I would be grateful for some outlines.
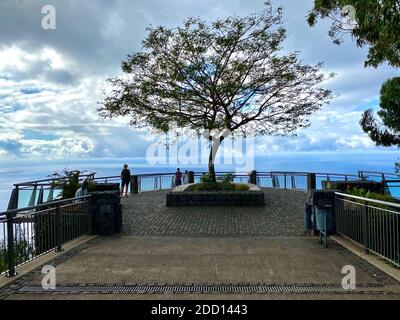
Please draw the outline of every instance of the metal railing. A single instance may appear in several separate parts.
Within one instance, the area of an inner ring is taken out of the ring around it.
[[[400,267],[400,204],[396,203],[380,201],[341,193],[336,193],[335,207],[336,213],[336,232],[364,246],[365,250],[372,252]]]
[[[351,174],[320,173],[298,172],[283,172],[273,171],[271,172],[257,172],[257,184],[262,187],[281,188],[285,189],[308,190],[308,176],[311,174],[315,175],[315,181],[317,189],[323,189],[323,181],[336,181],[340,180],[347,181],[360,179],[357,175]]]
[[[10,197],[8,206],[8,210],[13,210],[13,209],[29,207],[56,200],[60,200],[62,197],[62,190],[60,185],[69,178],[65,176],[56,177],[45,179],[14,184],[14,188]],[[95,172],[86,174],[82,174],[78,176],[78,181],[81,182],[86,179],[90,180],[94,180]]]
[[[90,231],[91,216],[90,211],[90,196],[85,196],[76,198],[58,201],[7,211],[0,214],[0,273],[6,272],[9,277],[14,276],[16,267],[48,252],[53,250],[62,251],[62,245],[74,239],[86,234]]]
[[[260,187],[289,189],[300,190],[306,190],[310,187],[308,179],[310,174],[314,175],[315,185],[315,189],[322,189],[324,182],[338,181],[365,180],[372,180],[384,183],[385,189],[385,193],[394,197],[400,198],[400,175],[392,173],[387,173],[367,171],[360,171],[356,174],[319,173],[301,172],[277,171],[271,171],[267,172],[257,172],[256,182]],[[29,207],[43,203],[51,202],[62,198],[61,189],[57,187],[57,183],[65,178],[61,177],[56,179],[53,178],[41,180],[15,184],[10,199],[8,209],[11,210],[17,208]],[[141,192],[173,188],[175,185],[175,173],[154,173],[150,174],[138,174],[138,192]],[[116,183],[120,184],[121,180],[119,176],[95,177],[95,173],[92,173],[79,176],[79,181],[89,179],[97,183]],[[234,173],[234,183],[245,183],[249,182],[249,177],[248,173]],[[194,177],[194,182],[198,183],[205,172],[195,172]],[[217,177],[221,177],[228,172],[217,172]],[[187,182],[187,177],[184,173],[183,178],[183,183]]]
[[[383,182],[385,190],[385,194],[390,195],[397,198],[400,198],[400,174],[383,172],[369,171],[359,171],[359,175],[361,179],[367,180],[371,180],[379,182]]]

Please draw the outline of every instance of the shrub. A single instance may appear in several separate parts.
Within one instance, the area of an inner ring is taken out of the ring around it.
[[[69,170],[65,169],[61,172],[56,172],[49,177],[56,179],[53,184],[53,187],[62,189],[61,194],[62,198],[65,199],[74,198],[76,191],[82,186],[79,182],[79,175],[86,173],[79,170]],[[90,191],[95,189],[95,183],[89,179],[89,183],[88,190]]]
[[[354,188],[349,190],[345,193],[347,193],[354,196],[362,197],[370,199],[382,201],[387,202],[398,203],[400,202],[396,199],[390,196],[372,192],[366,190],[361,188]],[[379,204],[374,204],[374,206],[385,209],[393,209],[391,207]],[[357,202],[361,202],[363,201],[354,200]]]
[[[14,239],[15,257],[15,265],[18,265],[29,260],[33,258],[35,254],[35,249],[34,245],[31,240],[25,238],[25,235],[16,235]],[[8,268],[8,252],[6,244],[3,240],[0,244],[0,273],[6,271]]]
[[[233,184],[234,177],[232,173],[228,173],[222,177],[219,177],[215,183],[208,174],[204,174],[201,178],[201,182],[192,186],[189,190],[196,191],[222,191],[245,190],[249,190],[248,186],[244,184]]]

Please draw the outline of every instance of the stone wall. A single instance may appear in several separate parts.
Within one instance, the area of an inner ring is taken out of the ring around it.
[[[107,191],[109,192],[95,192],[91,193],[92,197],[91,196],[92,226],[92,234],[107,235],[111,235],[119,232],[122,228],[122,210],[120,201],[119,192]]]
[[[214,207],[218,206],[237,207],[259,207],[265,205],[264,192],[262,191],[185,191],[183,192],[169,192],[167,195],[167,207],[193,207],[210,206]]]

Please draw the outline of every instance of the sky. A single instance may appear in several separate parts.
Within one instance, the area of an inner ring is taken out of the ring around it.
[[[128,54],[141,50],[141,42],[146,36],[146,26],[153,25],[178,26],[189,16],[199,17],[208,21],[232,15],[245,15],[262,10],[263,1],[249,0],[113,0],[80,0],[0,0],[0,160],[27,159],[42,159],[144,157],[149,144],[150,130],[136,130],[128,126],[129,119],[123,118],[102,120],[96,110],[104,96],[103,92],[108,78],[121,75],[120,63]],[[336,77],[322,84],[336,93],[335,99],[311,117],[311,126],[298,132],[296,137],[261,137],[256,140],[256,155],[284,152],[309,152],[362,151],[375,152],[379,150],[358,125],[362,111],[368,108],[378,109],[380,87],[384,81],[399,74],[399,71],[384,65],[376,69],[363,67],[368,48],[358,48],[349,36],[341,46],[334,45],[328,34],[330,21],[322,21],[312,28],[306,23],[306,14],[312,7],[312,0],[271,1],[275,7],[282,4],[288,36],[283,46],[288,51],[298,51],[303,62],[310,64],[324,61],[323,73],[336,72]],[[46,5],[53,5],[56,10],[56,30],[46,30],[42,28],[42,8]]]

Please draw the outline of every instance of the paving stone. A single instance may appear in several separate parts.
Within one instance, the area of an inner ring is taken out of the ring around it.
[[[123,210],[123,235],[146,235],[157,236],[161,235],[176,236],[224,236],[299,236],[304,233],[303,226],[304,205],[306,201],[306,193],[301,191],[278,189],[264,189],[266,203],[265,207],[166,207],[166,195],[169,191],[153,191],[136,194],[122,200]]]

